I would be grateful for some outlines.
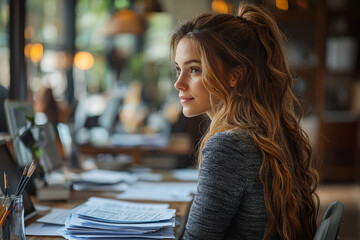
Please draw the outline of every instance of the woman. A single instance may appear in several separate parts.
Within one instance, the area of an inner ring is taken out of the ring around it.
[[[238,16],[227,14],[203,14],[188,22],[182,24],[172,36],[171,45],[178,77],[174,85],[179,92],[184,115],[190,117],[205,113],[212,121],[200,144],[199,159],[199,184],[189,216],[183,239],[312,239],[316,230],[316,217],[318,213],[319,201],[315,192],[320,178],[312,165],[312,153],[308,138],[300,126],[299,113],[301,108],[298,101],[292,92],[293,79],[283,48],[282,36],[273,18],[267,11],[252,5],[246,4],[239,7]]]

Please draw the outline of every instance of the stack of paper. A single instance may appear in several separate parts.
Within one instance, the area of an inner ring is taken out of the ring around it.
[[[74,190],[79,191],[85,190],[90,191],[123,191],[127,189],[129,184],[136,182],[139,178],[135,175],[127,172],[115,171],[98,169],[94,169],[89,171],[81,173],[76,176],[74,176],[72,180],[73,184],[72,186]]]
[[[65,225],[59,232],[64,238],[69,239],[122,239],[126,238],[139,239],[156,239],[175,238],[173,229],[175,225],[175,209],[168,209],[169,204],[153,204],[133,203],[116,200],[93,197],[72,212],[71,216],[66,220]]]

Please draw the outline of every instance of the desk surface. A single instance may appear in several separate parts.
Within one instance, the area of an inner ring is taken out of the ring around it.
[[[80,191],[73,191],[72,189],[70,199],[66,201],[47,201],[37,202],[35,198],[33,200],[34,204],[51,207],[60,208],[66,208],[71,209],[85,202],[90,197],[94,196],[108,198],[114,198],[117,193],[105,192]],[[186,213],[189,208],[190,202],[169,202],[171,208],[176,210],[176,217],[183,217]],[[65,239],[62,237],[55,237],[33,236],[26,236],[26,240],[52,240]],[[27,226],[36,221],[36,219],[47,214],[49,211],[44,212],[40,212],[37,216],[30,219],[24,224]],[[153,203],[162,203],[164,202],[146,201],[134,201],[132,202]]]

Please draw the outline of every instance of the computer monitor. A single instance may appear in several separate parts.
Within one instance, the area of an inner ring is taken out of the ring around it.
[[[63,160],[60,155],[57,144],[57,136],[56,131],[51,123],[47,123],[39,126],[45,135],[46,140],[44,144],[41,148],[41,162],[43,163],[45,172],[49,173],[55,170],[59,170],[61,169],[63,164]]]
[[[5,140],[0,138],[0,171],[1,175],[6,172],[8,184],[8,190],[9,194],[14,194],[20,179],[22,173],[19,170],[18,166],[9,151]],[[26,220],[36,215],[36,211],[34,206],[28,193],[24,190],[23,194],[24,212],[24,216],[25,220]],[[2,176],[0,179],[1,189],[4,185],[4,179]],[[3,192],[3,189],[0,190]]]
[[[17,162],[22,168],[27,164],[31,163],[32,159],[32,155],[30,151],[22,142],[18,136],[19,129],[27,124],[26,116],[34,116],[33,104],[29,102],[21,101],[15,101],[6,99],[5,103],[5,107],[9,131],[12,138],[13,147],[17,158]],[[54,170],[62,168],[62,160],[56,143],[57,139],[56,131],[50,123],[47,123],[43,125],[38,125],[45,135],[45,141],[44,145],[40,149],[41,153],[40,158],[40,162],[42,166],[45,173],[49,173]]]
[[[32,159],[31,153],[18,137],[18,133],[19,129],[27,124],[26,116],[34,116],[34,111],[32,102],[18,101],[6,99],[4,104],[8,127],[9,132],[13,140],[12,140],[14,151],[16,155],[16,159],[19,166],[23,167],[27,164],[31,163]]]

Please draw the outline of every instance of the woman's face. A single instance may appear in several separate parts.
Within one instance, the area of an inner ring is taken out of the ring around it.
[[[179,91],[179,95],[181,103],[183,107],[183,114],[188,117],[191,117],[206,113],[211,117],[211,112],[210,97],[209,92],[205,89],[203,81],[202,74],[201,56],[200,52],[193,41],[184,37],[179,43],[176,49],[175,58],[175,65],[177,70],[178,76],[177,80],[173,86]]]

